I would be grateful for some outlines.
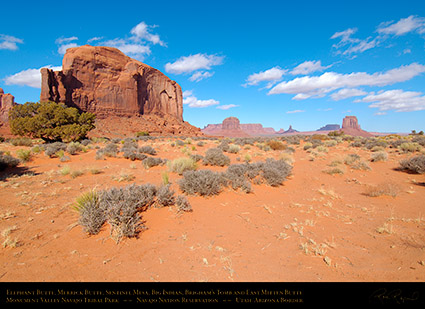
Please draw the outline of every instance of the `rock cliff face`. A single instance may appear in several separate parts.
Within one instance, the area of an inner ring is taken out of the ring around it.
[[[373,135],[366,131],[362,130],[358,122],[358,120],[356,116],[346,116],[343,120],[342,127],[341,131],[342,131],[346,134],[354,136],[359,136],[368,137],[373,136]]]
[[[14,96],[10,94],[5,94],[2,88],[0,88],[0,126],[1,126],[9,122],[8,120],[8,116],[9,112],[13,107],[16,103],[14,101]]]
[[[109,47],[95,47],[86,45],[68,49],[63,59],[62,71],[55,71],[45,68],[41,69],[42,79],[40,101],[49,101],[60,102],[83,111],[96,114],[96,128],[91,134],[109,136],[127,136],[139,131],[146,131],[155,135],[169,135],[173,134],[186,135],[202,135],[201,130],[183,121],[183,100],[181,87],[158,70],[131,58],[127,56],[117,49]]]
[[[161,72],[149,66],[127,56],[117,49],[109,47],[95,47],[87,45],[68,49],[63,59],[62,71],[55,72],[46,68],[41,69],[42,80],[40,101],[52,101],[65,103],[66,105],[76,107],[83,111],[93,112],[100,118],[106,118],[110,116],[159,115],[166,115],[174,117],[179,121],[183,121],[182,92],[181,88],[176,82],[171,80]]]

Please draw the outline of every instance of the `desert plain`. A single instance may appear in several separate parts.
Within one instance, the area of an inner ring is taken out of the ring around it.
[[[13,139],[0,143],[0,151],[15,157],[26,155],[17,166],[3,170],[0,182],[0,230],[1,234],[0,281],[120,282],[282,282],[423,282],[425,278],[425,175],[402,170],[399,161],[423,154],[421,147],[411,152],[390,144],[400,139],[410,143],[411,136],[385,136],[373,138],[349,137],[330,137],[323,135],[262,138],[151,137],[130,138],[138,147],[149,146],[155,150],[153,157],[162,159],[162,164],[147,167],[142,161],[125,158],[120,150],[126,139],[112,139],[93,138],[70,153],[66,151],[47,156],[39,140],[26,140],[25,146]],[[80,214],[76,208],[77,198],[88,192],[125,187],[131,185],[153,184],[157,187],[167,184],[176,196],[184,196],[191,206],[183,211],[174,205],[160,207],[156,202],[140,213],[144,228],[133,237],[113,238],[110,223],[105,222],[98,233],[90,235],[80,223]],[[263,162],[268,159],[283,160],[292,167],[291,172],[280,185],[273,186],[263,181],[252,181],[248,191],[223,185],[218,193],[206,196],[183,192],[179,184],[184,176],[172,170],[167,163],[182,157],[189,158],[201,158],[195,165],[196,170],[226,171],[230,165]],[[233,149],[222,153],[231,160],[226,166],[205,165],[202,160],[208,150],[226,144]],[[98,152],[110,143],[117,145],[118,151],[115,156],[100,156]],[[367,145],[371,141],[385,142],[374,148]],[[279,142],[280,147],[270,148],[270,140]]]

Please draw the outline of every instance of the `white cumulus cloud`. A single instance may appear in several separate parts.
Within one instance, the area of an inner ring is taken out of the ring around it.
[[[410,91],[406,91],[399,89],[394,90],[382,91],[376,93],[372,93],[365,97],[355,101],[358,102],[362,102],[373,103],[368,106],[371,108],[378,108],[382,112],[393,110],[397,112],[407,112],[425,110],[425,96],[420,92]]]
[[[131,39],[137,41],[145,40],[154,44],[158,44],[162,46],[166,46],[166,43],[161,40],[159,35],[157,34],[153,34],[151,33],[151,29],[156,28],[156,26],[150,26],[143,22],[143,21],[137,25],[133,28],[132,28],[130,32],[133,36]]]
[[[217,101],[213,99],[204,100],[200,100],[196,98],[192,91],[184,91],[183,94],[183,104],[187,105],[192,108],[203,108],[215,105],[219,105],[219,101]]]
[[[4,49],[5,50],[16,50],[18,49],[18,45],[16,44],[23,44],[23,40],[9,35],[0,34],[0,50]]]
[[[35,88],[41,88],[41,74],[40,72],[41,68],[37,68],[39,69],[27,69],[7,77],[4,79],[7,86],[8,85],[12,85],[27,86]],[[46,66],[41,67],[44,68],[48,68],[53,70],[56,71],[62,70],[62,66],[56,66],[48,65]]]
[[[394,83],[406,81],[424,72],[425,72],[425,66],[417,63],[412,63],[412,64],[392,69],[382,73],[380,72],[370,74],[363,72],[355,72],[348,74],[343,74],[332,72],[326,72],[319,76],[308,76],[298,77],[292,80],[281,82],[271,89],[268,94],[295,94],[294,99],[304,99],[312,97],[321,97],[332,91],[342,88],[354,88],[362,86],[382,86],[394,84]]]
[[[327,66],[322,66],[320,60],[316,61],[306,61],[300,64],[291,71],[290,74],[295,75],[305,75],[318,71],[322,71],[330,67],[331,67],[331,65]]]
[[[415,31],[420,34],[425,33],[425,18],[412,15],[408,17],[400,19],[397,23],[389,22],[385,22],[378,26],[377,32],[381,34],[392,34],[398,36],[404,35],[409,32]]]
[[[282,76],[287,73],[288,70],[282,69],[278,66],[272,68],[258,73],[254,73],[248,76],[246,80],[246,84],[242,85],[244,86],[257,85],[262,82],[266,81],[270,82],[268,86],[269,88],[276,82],[280,80],[281,80]]]
[[[230,109],[231,108],[238,107],[239,105],[232,104],[229,104],[225,105],[221,105],[216,107],[217,109],[226,110]]]
[[[165,67],[166,72],[176,74],[181,74],[190,73],[199,70],[210,70],[212,66],[221,65],[223,62],[224,56],[211,55],[198,53],[198,54],[187,56],[183,56],[176,60],[175,62],[166,64]]]
[[[367,94],[368,93],[364,91],[359,89],[353,88],[344,88],[340,90],[336,92],[335,92],[330,95],[333,100],[337,101],[349,98],[351,97],[362,96]]]

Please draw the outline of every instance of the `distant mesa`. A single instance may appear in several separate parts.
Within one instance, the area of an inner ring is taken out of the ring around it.
[[[341,131],[348,135],[355,136],[370,137],[374,135],[366,131],[362,130],[358,122],[358,120],[356,116],[346,116],[343,120],[342,127]]]
[[[337,131],[341,129],[341,126],[338,124],[328,124],[324,126],[317,130],[318,131]]]
[[[261,124],[241,124],[238,118],[234,117],[228,117],[220,124],[209,124],[201,130],[204,134],[213,136],[236,137],[262,136],[268,135],[272,135],[276,133],[274,129],[272,128],[263,127]]]
[[[68,106],[77,108],[81,111],[94,113],[97,117],[96,128],[97,133],[101,135],[117,134],[125,135],[140,131],[147,131],[151,133],[160,134],[202,135],[199,129],[183,121],[183,101],[181,87],[158,70],[127,56],[116,48],[85,45],[80,47],[69,48],[64,56],[62,64],[62,71],[56,71],[46,68],[41,69],[42,80],[41,87],[40,101],[51,101],[64,103]]]

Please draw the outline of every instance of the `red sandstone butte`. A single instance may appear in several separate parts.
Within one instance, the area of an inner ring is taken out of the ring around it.
[[[133,121],[132,129],[137,130],[141,128],[152,130],[160,133],[200,135],[200,130],[183,121],[183,101],[181,87],[174,81],[170,79],[160,71],[127,56],[115,48],[86,45],[68,49],[63,59],[62,66],[62,71],[56,71],[46,68],[41,69],[42,80],[41,87],[40,101],[49,101],[60,102],[72,107],[76,107],[82,111],[95,113],[99,121],[101,125],[107,127],[109,118],[122,117],[137,117],[140,123]],[[173,128],[164,128],[168,124],[172,124]],[[104,132],[108,134],[109,129],[105,128]],[[177,128],[180,124],[182,128]],[[119,130],[121,126],[116,126]],[[147,116],[151,117],[148,121]]]
[[[374,136],[372,134],[366,131],[362,130],[358,122],[358,120],[356,116],[346,116],[343,120],[341,131],[342,131],[346,134],[353,136],[357,136],[368,137]]]

